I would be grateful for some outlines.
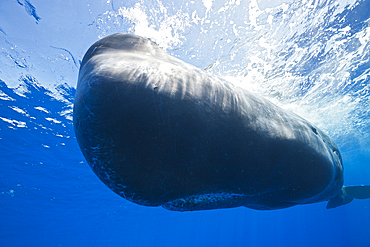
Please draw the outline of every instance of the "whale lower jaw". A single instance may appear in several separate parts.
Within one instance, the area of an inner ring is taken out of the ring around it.
[[[161,206],[167,210],[184,212],[185,211],[197,211],[201,210],[222,209],[241,207],[241,206],[256,210],[272,210],[288,208],[297,205],[301,203],[297,202],[279,200],[278,204],[275,200],[269,201],[270,193],[257,194],[253,195],[238,194],[232,193],[210,193],[204,194],[191,196],[170,201]]]
[[[209,193],[211,194],[206,194],[191,196],[174,200],[167,203],[161,206],[167,210],[178,211],[193,211],[215,209],[226,208],[230,208],[242,206],[246,205],[250,198],[250,196],[240,195],[242,194],[222,193]]]

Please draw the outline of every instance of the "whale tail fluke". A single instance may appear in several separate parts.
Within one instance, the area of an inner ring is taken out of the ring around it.
[[[353,199],[369,199],[370,197],[370,185],[361,185],[357,186],[343,186],[342,189],[341,193],[340,193],[335,197],[331,198],[328,203],[326,208],[329,209],[333,208],[350,203]]]

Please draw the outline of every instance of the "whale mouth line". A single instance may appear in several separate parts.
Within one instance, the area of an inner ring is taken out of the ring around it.
[[[168,202],[162,205],[163,208],[174,211],[189,211],[200,210],[220,208],[227,208],[232,207],[228,205],[233,201],[234,207],[236,201],[245,202],[247,196],[242,194],[228,193],[209,193],[207,194],[195,195],[177,199]],[[243,206],[244,202],[239,205]]]

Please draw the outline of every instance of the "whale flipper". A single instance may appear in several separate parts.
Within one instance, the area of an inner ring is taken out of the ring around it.
[[[335,197],[330,199],[328,203],[326,208],[329,209],[333,208],[350,203],[353,199],[369,199],[370,197],[370,186],[368,185],[360,185],[358,186],[343,186],[341,192]]]

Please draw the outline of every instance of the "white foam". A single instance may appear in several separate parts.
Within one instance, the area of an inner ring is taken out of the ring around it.
[[[61,121],[57,120],[56,119],[47,117],[48,118],[44,118],[47,120],[51,122],[57,123],[61,123]]]
[[[25,110],[18,108],[20,107],[14,106],[9,106],[10,108],[19,113],[25,116],[29,117],[29,115]]]
[[[202,2],[205,8],[206,8],[206,12],[209,12],[212,7],[213,1],[215,0],[202,0]]]
[[[15,101],[16,100],[10,97],[6,94],[0,90],[0,99],[3,100],[11,101]]]
[[[100,16],[98,23],[106,24],[108,22],[114,21],[116,25],[120,25],[120,20],[125,19],[132,23],[132,27],[127,30],[128,32],[132,32],[138,35],[149,38],[154,41],[165,50],[173,46],[179,45],[183,42],[181,39],[181,35],[187,26],[189,26],[192,21],[189,13],[183,13],[180,8],[175,14],[169,14],[166,7],[165,8],[161,1],[157,1],[157,11],[154,11],[149,14],[148,12],[153,10],[147,10],[144,3],[137,3],[132,7],[121,7],[116,11],[107,11]],[[154,24],[151,18],[155,17],[150,15],[156,15],[160,21]],[[106,35],[107,28],[102,28],[102,33],[101,37]]]
[[[48,113],[50,113],[48,110],[43,107],[39,106],[33,108],[43,112]]]
[[[15,127],[25,128],[27,127],[26,122],[14,120],[9,119],[1,117],[0,116],[1,121],[2,119],[3,121],[8,123]]]

